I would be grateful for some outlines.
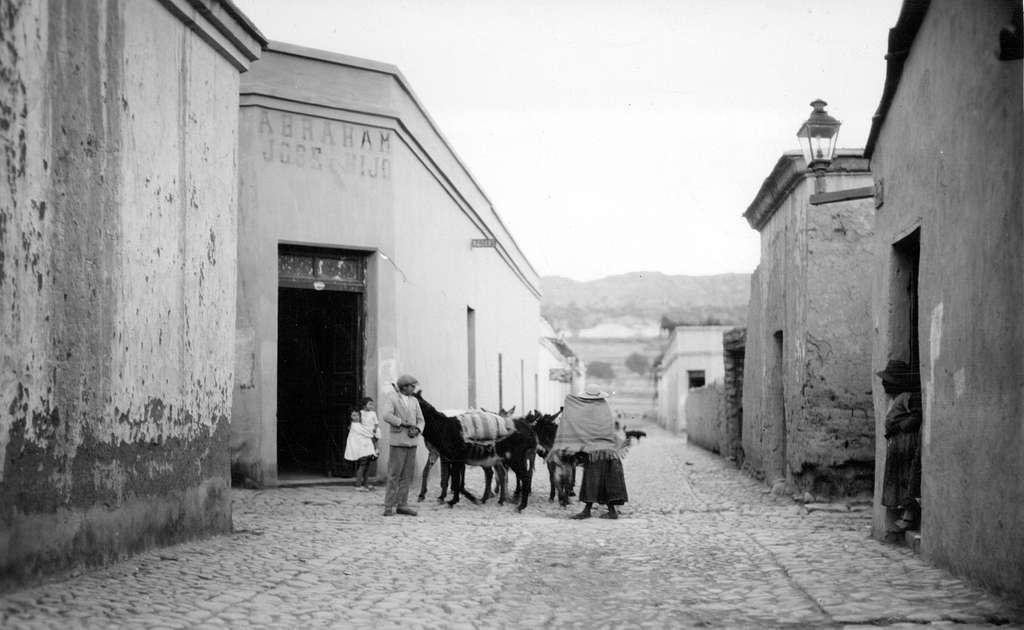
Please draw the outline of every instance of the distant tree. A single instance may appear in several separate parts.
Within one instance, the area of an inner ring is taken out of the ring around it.
[[[588,377],[604,380],[610,380],[614,379],[615,375],[612,365],[610,363],[598,361],[594,361],[587,364],[586,372]]]
[[[677,322],[665,315],[662,315],[660,322],[660,329],[666,331],[670,332],[677,326]]]
[[[650,366],[650,362],[647,356],[634,352],[628,356],[625,362],[626,367],[636,374],[645,375],[648,371]]]

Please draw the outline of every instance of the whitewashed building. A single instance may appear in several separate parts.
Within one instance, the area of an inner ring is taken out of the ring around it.
[[[345,476],[352,472],[341,459],[350,411],[363,395],[378,399],[403,372],[417,376],[426,399],[439,408],[526,408],[538,378],[537,323],[539,316],[539,278],[481,188],[452,149],[397,68],[387,64],[274,42],[241,84],[238,309],[232,443],[233,473],[259,485],[275,485],[290,475]]]
[[[656,380],[656,407],[658,423],[675,434],[686,430],[685,404],[688,393],[709,383],[722,381],[725,373],[722,336],[732,326],[689,326],[679,325],[672,329],[666,349],[657,363]]]

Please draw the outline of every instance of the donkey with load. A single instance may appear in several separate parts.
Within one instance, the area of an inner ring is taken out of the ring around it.
[[[527,505],[531,487],[537,441],[532,428],[524,421],[479,411],[466,412],[456,417],[445,415],[424,399],[421,392],[416,392],[425,420],[423,437],[429,449],[436,452],[442,460],[448,462],[452,496],[447,503],[453,508],[463,494],[474,503],[478,500],[465,489],[465,469],[467,464],[485,467],[488,493],[492,474],[497,474],[500,483],[499,504],[504,504],[507,499],[506,469],[511,469],[516,475],[521,487],[517,511],[522,511]],[[424,483],[429,473],[429,462],[423,473]]]

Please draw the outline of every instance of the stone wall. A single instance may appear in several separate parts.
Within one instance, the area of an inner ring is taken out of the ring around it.
[[[85,2],[0,0],[0,341],[0,588],[81,564],[96,564],[145,548],[230,528],[228,425],[231,408],[235,270],[237,84],[240,66],[260,52],[260,37],[239,15],[209,1],[205,18],[195,6],[132,0]],[[237,34],[230,56],[208,44],[201,34],[221,33],[214,22]]]
[[[742,406],[746,335],[746,328],[735,328],[723,334],[723,342],[725,375],[723,383],[724,411],[720,440],[720,453],[741,468],[744,463],[744,455],[742,445],[742,433],[743,411]]]

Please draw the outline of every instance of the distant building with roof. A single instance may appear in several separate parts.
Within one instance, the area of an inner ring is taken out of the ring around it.
[[[664,351],[655,361],[654,373],[655,385],[655,408],[658,424],[674,433],[687,431],[686,404],[690,392],[715,382],[720,383],[725,375],[722,335],[733,326],[710,325],[706,326],[673,324],[666,328],[664,319],[662,326],[668,333],[668,340]]]

